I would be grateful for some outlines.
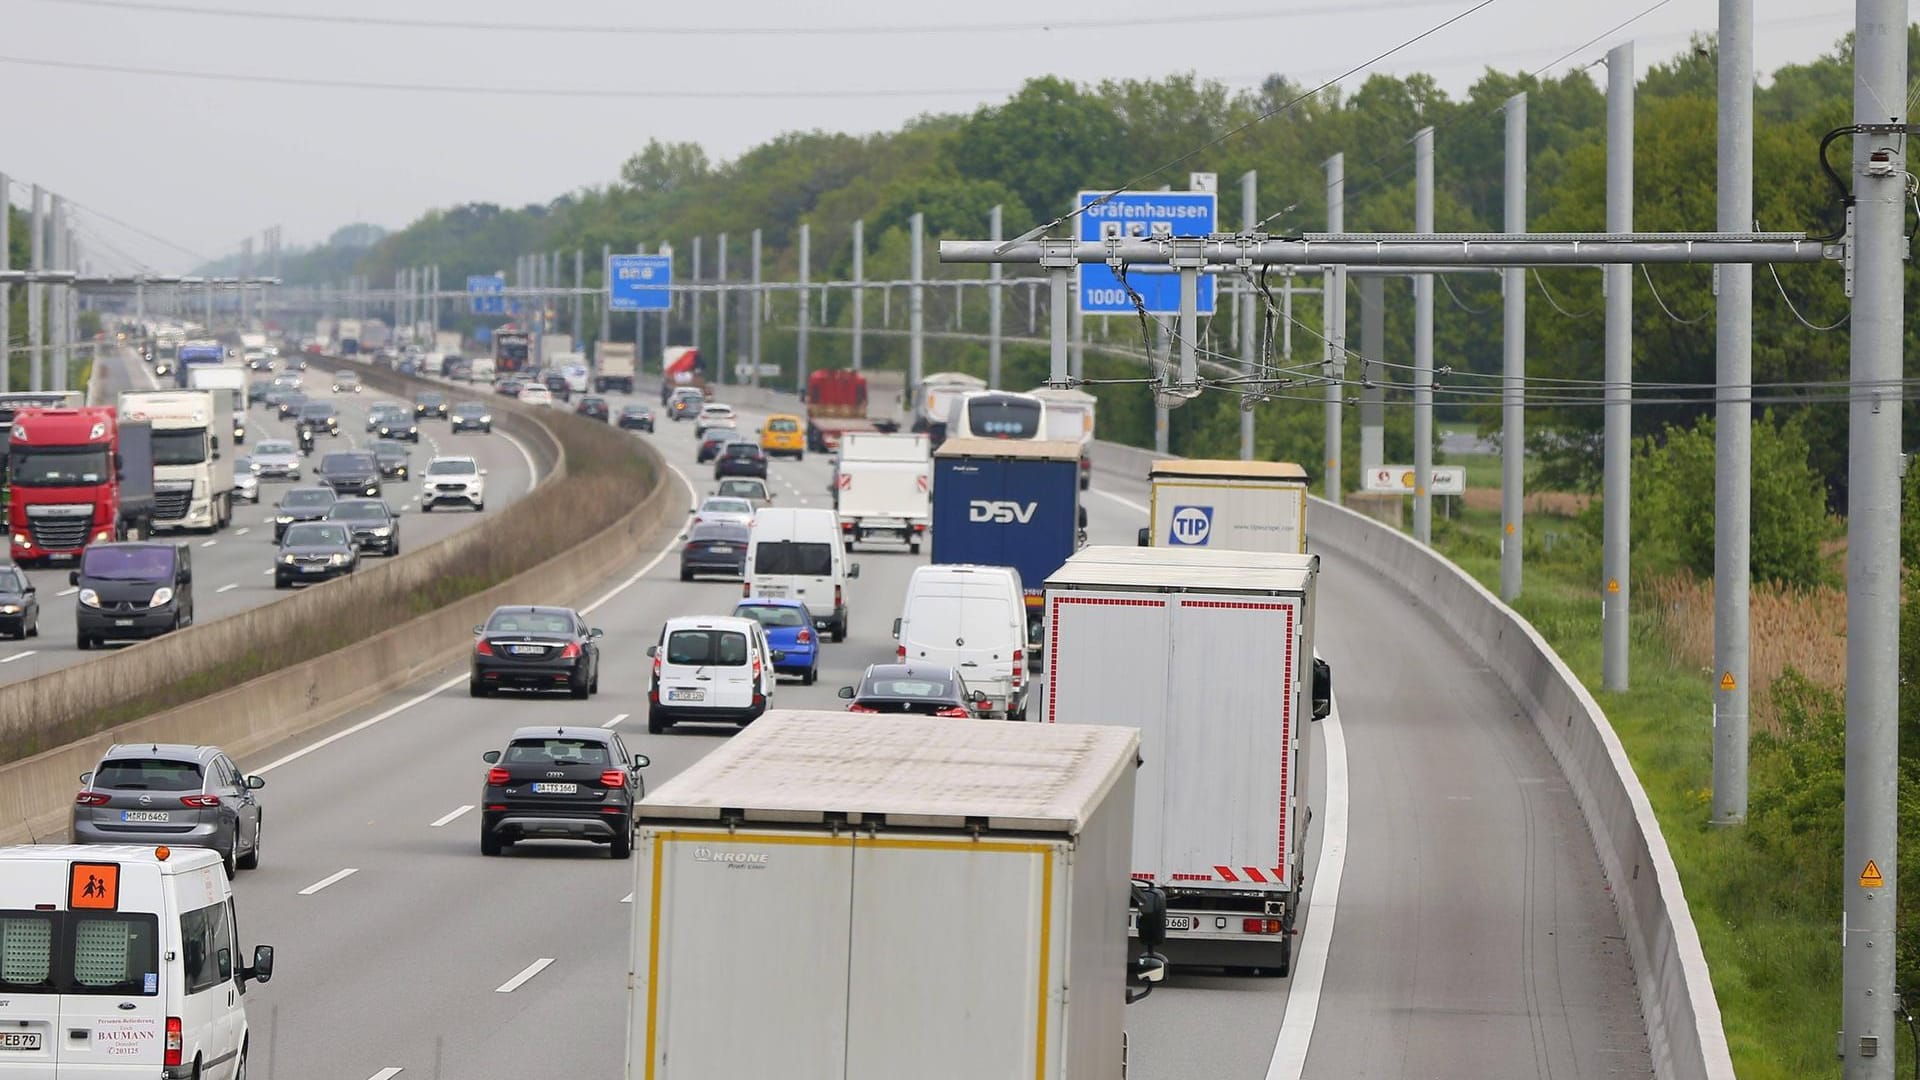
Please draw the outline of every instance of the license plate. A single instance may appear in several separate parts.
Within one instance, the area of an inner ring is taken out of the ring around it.
[[[127,822],[166,822],[170,820],[170,811],[149,811],[129,810],[121,813],[121,820]]]
[[[668,701],[691,702],[699,702],[705,700],[705,689],[669,689]]]
[[[1166,929],[1171,930],[1192,930],[1194,926],[1194,918],[1190,916],[1170,915],[1166,917]]]
[[[542,647],[536,646],[521,646],[517,645],[510,647],[509,651],[515,655],[535,656],[544,654],[546,650]]]
[[[42,1035],[38,1032],[8,1032],[0,1034],[0,1050],[39,1051],[42,1047]]]
[[[120,627],[130,627],[134,625],[134,619],[114,619],[114,625]]]
[[[728,554],[732,553],[733,549],[730,545],[713,545],[710,549],[711,552],[717,554]]]
[[[322,571],[324,567],[317,565],[305,565],[300,567],[301,572],[306,573],[317,573]]]
[[[536,782],[532,786],[535,793],[544,794],[577,794],[579,784],[570,782]]]

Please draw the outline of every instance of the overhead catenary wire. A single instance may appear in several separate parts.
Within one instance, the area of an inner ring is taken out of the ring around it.
[[[1595,309],[1589,309],[1583,312],[1573,312],[1568,310],[1560,304],[1544,281],[1537,268],[1530,268],[1533,277],[1541,292],[1551,306],[1562,315],[1569,318],[1579,320],[1589,318],[1597,313]]]
[[[1646,264],[1640,263],[1639,268],[1648,285],[1650,292],[1660,309],[1672,320],[1682,325],[1696,325],[1704,321],[1713,312],[1708,312],[1690,319],[1684,318],[1676,314],[1660,294],[1651,276]]]
[[[1825,325],[1818,325],[1805,318],[1786,291],[1775,266],[1769,263],[1767,266],[1782,299],[1793,316],[1806,327],[1817,332],[1827,332],[1840,328],[1850,320],[1851,312],[1844,314],[1835,322]]]

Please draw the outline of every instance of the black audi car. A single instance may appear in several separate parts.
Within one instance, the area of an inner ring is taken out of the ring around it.
[[[613,859],[630,858],[634,832],[634,806],[646,793],[639,771],[651,763],[646,755],[630,753],[617,733],[596,728],[552,725],[516,729],[503,750],[488,750],[482,757],[489,766],[481,800],[481,854],[496,857],[519,840],[572,839],[608,845]]]
[[[275,588],[280,589],[291,588],[295,582],[318,582],[353,573],[358,563],[358,553],[348,526],[342,522],[322,521],[297,523],[287,527],[281,539],[274,566]]]
[[[378,497],[381,492],[381,474],[376,457],[371,451],[355,450],[325,454],[316,473],[318,478],[340,496],[357,496]]]
[[[485,406],[474,402],[466,402],[454,406],[450,414],[450,432],[476,431],[490,434],[492,421],[491,411]]]
[[[847,708],[850,712],[912,714],[956,718],[972,718],[987,699],[984,691],[970,690],[957,670],[944,665],[907,664],[881,664],[868,667],[858,687],[840,687],[838,697],[851,701]]]
[[[297,415],[297,424],[311,428],[317,433],[323,431],[331,437],[337,437],[339,433],[339,416],[337,408],[330,402],[309,400],[300,406]]]
[[[448,404],[444,394],[433,391],[423,391],[415,395],[413,401],[413,410],[416,417],[444,419],[448,416]]]
[[[603,397],[596,395],[587,395],[582,397],[575,407],[575,412],[580,415],[605,422],[610,419],[610,409],[608,401]]]
[[[680,557],[680,579],[689,582],[697,575],[724,575],[730,577],[744,577],[750,533],[748,526],[722,523],[695,525],[687,535]]]
[[[283,390],[274,405],[279,419],[286,420],[297,416],[301,407],[307,403],[308,399],[304,392],[297,390]]]
[[[274,528],[274,541],[279,542],[291,525],[322,520],[338,498],[331,487],[291,488],[285,492],[275,507]]]
[[[651,433],[655,430],[655,420],[651,409],[643,404],[628,404],[621,407],[616,424],[622,429],[643,431]]]
[[[765,479],[768,474],[768,459],[760,444],[743,440],[738,440],[724,444],[714,459],[714,476],[716,480],[731,476],[750,476]]]
[[[409,450],[399,442],[391,439],[379,439],[374,441],[371,450],[375,457],[382,478],[405,480],[411,476]]]
[[[475,642],[470,672],[470,696],[484,697],[501,688],[544,689],[567,689],[574,698],[584,699],[598,690],[601,630],[588,627],[581,615],[567,608],[539,606],[503,606],[496,609],[485,624],[475,627]]]
[[[355,545],[363,552],[377,552],[389,556],[400,555],[400,522],[382,500],[367,498],[344,498],[335,503],[325,516],[325,521],[346,526]]]

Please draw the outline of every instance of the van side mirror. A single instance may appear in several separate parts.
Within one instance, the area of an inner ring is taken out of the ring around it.
[[[217,460],[221,458],[220,447],[220,442],[217,436],[209,436],[211,448],[211,458]]]
[[[902,627],[903,620],[897,616],[893,621],[892,626],[892,637],[897,640],[899,638]]]
[[[1144,547],[1150,546],[1150,531],[1148,527],[1143,527],[1138,530],[1137,537],[1137,546]]]
[[[596,640],[600,638],[604,635],[604,630],[600,628],[589,628],[587,637],[591,640]]]
[[[475,625],[472,632],[477,636],[484,632],[484,627],[481,625]]]
[[[655,657],[658,653],[658,645],[649,645],[645,653],[648,657]]]
[[[240,978],[243,984],[249,980],[257,981],[263,984],[270,981],[274,964],[274,948],[269,945],[259,945],[255,947],[252,967],[241,969]]]
[[[783,661],[786,657],[786,652],[782,650],[770,650],[770,658],[772,662],[777,663]]]
[[[848,567],[847,577],[851,580],[860,577],[860,564],[854,563]]]
[[[855,697],[856,691],[854,687],[850,686],[844,686],[839,688],[837,695],[840,699],[851,700]]]
[[[483,753],[482,757],[485,762],[489,764],[497,764],[501,757],[501,751],[496,749],[487,751]]]
[[[639,754],[634,754],[632,760],[633,767],[637,769],[650,766],[650,759],[647,755]]]
[[[1332,679],[1330,666],[1325,660],[1314,656],[1312,666],[1311,701],[1312,705],[1311,718],[1316,721],[1324,718],[1330,714],[1332,703]]]

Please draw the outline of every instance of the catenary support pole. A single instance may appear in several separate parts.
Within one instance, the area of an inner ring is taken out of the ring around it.
[[[705,300],[698,287],[702,279],[703,237],[696,234],[692,239],[691,267],[690,280],[695,289],[689,296],[689,305],[691,309],[691,338],[689,344],[697,350],[703,347],[703,311]],[[664,365],[664,353],[661,360]]]
[[[668,306],[660,311],[657,326],[657,355],[663,359],[670,340],[673,311],[672,302],[672,293],[669,291]],[[644,351],[636,347],[636,379],[644,370]],[[658,246],[657,253],[672,258],[672,250],[670,244],[663,241]]]
[[[1345,267],[1328,267],[1323,274],[1323,297],[1324,375],[1328,379],[1324,394],[1324,498],[1337,505],[1341,502],[1342,484],[1341,456],[1345,361],[1344,336]],[[1344,233],[1344,153],[1336,153],[1324,162],[1329,234]]]
[[[28,306],[27,311],[30,389],[37,392],[45,388],[44,365],[45,323],[44,311],[45,285],[35,281],[27,285]],[[45,190],[38,184],[34,184],[31,191],[30,234],[30,269],[36,272],[46,270],[45,229]]]
[[[1252,379],[1260,370],[1266,359],[1261,353],[1261,336],[1256,330],[1260,298],[1247,291],[1239,305],[1239,346],[1244,375]],[[1242,230],[1251,234],[1258,226],[1257,205],[1257,171],[1249,170],[1240,179],[1241,193]],[[1244,403],[1240,413],[1240,459],[1251,460],[1255,457],[1256,413]]]
[[[1620,693],[1628,689],[1630,652],[1630,580],[1629,575],[1632,336],[1632,266],[1622,264],[1605,267],[1603,486],[1603,615],[1602,632],[1603,688]],[[1607,58],[1607,120],[1606,227],[1613,232],[1630,232],[1633,226],[1634,58],[1631,42],[1611,49]]]
[[[911,218],[910,278],[911,282],[909,305],[910,326],[908,386],[918,388],[921,384],[924,372],[924,213],[915,213]]]
[[[51,356],[50,389],[58,393],[67,390],[67,368],[71,361],[66,305],[69,287],[56,284],[48,292],[48,318],[50,322]],[[66,200],[57,194],[51,197],[51,226],[52,268],[58,270],[70,270],[68,244],[70,237],[67,226]],[[209,285],[209,329],[211,329],[211,285]]]
[[[1385,345],[1384,292],[1385,279],[1377,275],[1360,275],[1356,281],[1361,307],[1360,348],[1365,374],[1361,391],[1360,418],[1360,466],[1364,471],[1384,464],[1384,392],[1382,383],[1390,379],[1391,371],[1383,362]]]
[[[611,252],[611,244],[603,244],[600,266],[603,272],[603,287],[597,301],[600,309],[598,340],[605,343],[611,340],[611,309],[608,300],[608,285],[612,277],[606,269],[610,266]],[[596,349],[595,358],[595,370],[599,368],[599,355]],[[697,316],[698,308],[697,302],[695,309]]]
[[[13,390],[11,370],[14,353],[11,340],[11,322],[10,318],[11,284],[0,284],[0,394]],[[11,181],[4,172],[0,172],[0,272],[13,269],[10,262]],[[141,295],[136,285],[136,300]]]
[[[809,304],[810,290],[810,224],[804,222],[799,225],[798,238],[799,282],[797,313],[796,361],[797,365],[795,388],[797,393],[803,392],[807,384],[809,369],[808,338],[811,315]]]
[[[575,291],[572,297],[572,320],[573,348],[578,351],[585,351],[584,322],[584,293],[578,291],[584,288],[584,251],[577,247],[574,252],[573,269],[573,287]]]
[[[1503,319],[1502,485],[1501,598],[1510,603],[1520,595],[1523,581],[1525,428],[1526,271],[1518,268],[1503,269]],[[1505,147],[1504,228],[1509,234],[1526,231],[1527,96],[1523,93],[1509,98],[1505,106]]]
[[[1854,285],[1851,326],[1847,586],[1848,601],[1843,895],[1842,1016],[1841,1058],[1844,1080],[1892,1080],[1900,1031],[1894,1014],[1899,776],[1901,448],[1907,166],[1904,136],[1883,130],[1854,136]],[[1858,0],[1855,43],[1854,114],[1856,124],[1892,125],[1901,133],[1906,123],[1908,0]]]
[[[762,358],[762,334],[764,318],[765,295],[762,288],[762,230],[756,227],[751,233],[750,258],[751,284],[749,350],[750,385],[757,389],[760,384],[760,366]]]
[[[1432,501],[1431,496],[1433,449],[1433,358],[1434,276],[1430,274],[1420,274],[1414,279],[1415,323],[1413,390],[1413,426],[1415,489],[1413,496],[1413,535],[1421,544],[1431,544]],[[1434,231],[1434,128],[1422,128],[1415,136],[1416,175],[1415,231],[1424,234]]]
[[[1752,265],[1725,264],[1717,266],[1715,485],[1714,627],[1716,663],[1714,667],[1712,821],[1717,824],[1738,824],[1746,821],[1749,696],[1749,605],[1751,502]],[[1753,222],[1753,0],[1721,0],[1719,5],[1718,66],[1718,230],[1729,232],[1751,229]]]
[[[713,380],[723,386],[729,361],[727,353],[727,332],[731,318],[732,294],[726,291],[728,235],[723,232],[718,234],[716,246],[717,254],[716,282],[722,287],[717,293],[716,318],[716,354],[712,366]]]
[[[852,370],[858,371],[863,369],[864,324],[864,221],[856,218],[852,227],[852,289],[851,304],[850,365]],[[909,387],[909,394],[917,393],[917,387]]]
[[[1078,301],[1078,292],[1076,288],[1070,307],[1069,315],[1070,325],[1070,373],[1073,380],[1077,383],[1085,379],[1085,346],[1086,340],[1085,313]]]
[[[1171,330],[1165,319],[1157,319],[1155,323],[1157,334],[1155,349],[1158,373],[1164,378],[1170,374]],[[1170,454],[1170,410],[1163,404],[1156,403],[1155,414],[1155,451],[1164,457]]]
[[[991,389],[1001,389],[1002,366],[1002,334],[1003,264],[995,263],[989,267],[988,308],[989,343],[988,366],[988,384]],[[989,224],[989,238],[996,241],[1002,240],[1004,225],[1002,205],[997,204],[990,209]]]

